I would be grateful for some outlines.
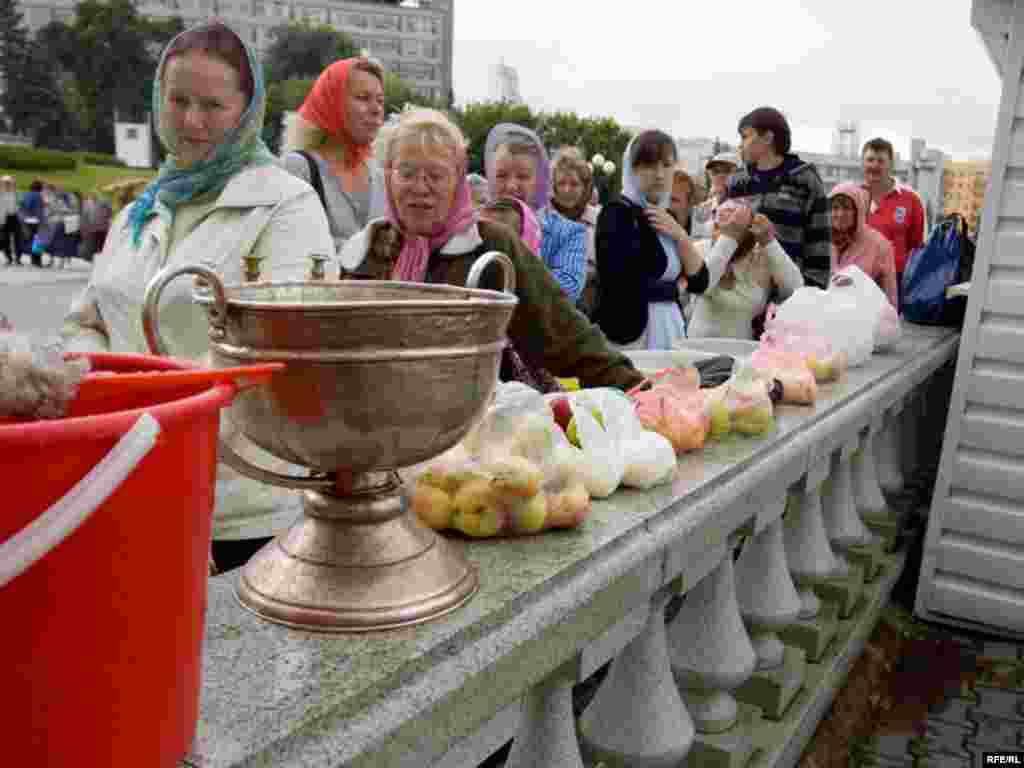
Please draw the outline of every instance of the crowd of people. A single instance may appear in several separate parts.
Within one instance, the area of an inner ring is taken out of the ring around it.
[[[335,254],[338,279],[422,281],[463,285],[474,259],[493,249],[507,254],[515,267],[517,306],[500,375],[549,391],[569,376],[585,386],[634,387],[644,380],[623,351],[669,348],[687,336],[754,337],[768,302],[782,301],[801,285],[827,286],[830,271],[854,262],[872,276],[892,299],[905,255],[923,239],[923,215],[914,192],[892,182],[892,145],[876,140],[866,149],[867,185],[838,187],[829,197],[814,167],[791,152],[789,126],[780,111],[758,108],[738,121],[743,156],[717,155],[709,165],[710,189],[680,168],[675,142],[665,131],[647,130],[634,137],[622,158],[623,192],[599,208],[591,169],[579,147],[556,148],[553,157],[535,133],[520,125],[496,124],[486,140],[483,175],[469,172],[466,137],[444,112],[411,108],[385,129],[384,72],[380,64],[364,57],[338,61],[325,68],[287,128],[282,153],[276,158],[260,139],[267,100],[262,68],[254,50],[228,27],[215,21],[177,35],[161,55],[154,83],[153,114],[168,160],[140,197],[115,217],[88,282],[66,317],[63,334],[71,351],[147,352],[140,309],[148,281],[163,267],[197,262],[216,270],[228,284],[243,281],[243,255],[261,256],[264,280],[306,279],[310,253]],[[239,566],[297,515],[297,495],[268,487],[219,467],[213,557],[221,571]],[[171,285],[162,303],[162,327],[173,354],[202,359],[208,352],[208,338],[191,305],[191,287]],[[274,470],[291,470],[224,426],[241,453]],[[500,287],[497,267],[483,276],[484,287]]]
[[[112,211],[110,204],[97,193],[81,196],[73,190],[63,190],[55,185],[36,180],[32,182],[28,191],[19,199],[14,178],[8,175],[0,178],[0,249],[4,254],[7,266],[20,266],[26,256],[33,267],[66,267],[74,257],[90,261],[102,247],[111,223]]]

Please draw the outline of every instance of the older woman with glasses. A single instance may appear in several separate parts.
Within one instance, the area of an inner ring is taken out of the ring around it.
[[[524,363],[536,369],[545,369],[558,376],[578,378],[584,386],[609,386],[628,389],[644,380],[624,356],[610,349],[601,331],[578,312],[546,267],[508,226],[481,220],[472,205],[466,174],[466,141],[460,130],[442,113],[428,109],[416,109],[403,114],[382,148],[388,216],[372,224],[348,242],[339,257],[348,278],[415,281],[464,285],[472,264],[489,250],[507,254],[515,266],[518,304],[509,326],[509,336]],[[495,265],[484,272],[482,287],[500,289],[503,281]],[[387,247],[375,247],[383,240]]]

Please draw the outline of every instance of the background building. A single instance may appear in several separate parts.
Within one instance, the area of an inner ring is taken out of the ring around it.
[[[505,63],[504,59],[500,59],[492,70],[491,85],[491,100],[513,104],[523,104],[520,88],[519,74],[515,68]]]
[[[836,126],[833,136],[832,154],[837,156],[844,157],[854,157],[859,159],[862,147],[859,125],[856,121],[840,121]]]
[[[991,162],[959,162],[947,161],[944,166],[944,214],[960,213],[967,221],[972,231],[977,231],[978,219],[982,210],[983,202],[991,172]]]
[[[272,43],[271,29],[289,22],[307,20],[312,23],[328,25],[349,35],[359,49],[365,49],[424,96],[447,102],[452,95],[453,13],[454,0],[366,0],[351,2],[347,0],[135,0],[140,13],[153,17],[180,16],[188,26],[212,17],[222,18],[248,41],[263,51]],[[20,0],[19,5],[26,25],[32,33],[51,22],[72,20],[77,0]]]

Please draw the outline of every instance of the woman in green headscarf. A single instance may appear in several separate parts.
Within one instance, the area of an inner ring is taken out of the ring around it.
[[[142,303],[146,285],[157,272],[168,265],[201,264],[217,271],[225,283],[243,282],[243,256],[259,255],[264,279],[305,279],[313,252],[334,258],[334,246],[323,209],[312,187],[280,168],[260,138],[265,108],[265,90],[261,63],[240,37],[220,21],[197,26],[177,36],[165,49],[157,69],[152,104],[157,133],[169,156],[156,178],[135,202],[121,211],[112,225],[101,254],[97,256],[88,285],[74,302],[62,330],[70,351],[148,352],[142,326]],[[242,477],[223,465],[218,468],[217,504],[214,523],[214,559],[222,570],[238,565],[299,513],[297,494],[278,491]],[[160,311],[162,333],[173,356],[203,359],[208,351],[207,326],[201,311],[191,305],[191,280],[173,281],[164,293]],[[242,453],[266,466],[296,472],[252,445],[242,445]],[[243,439],[222,430],[234,443]]]

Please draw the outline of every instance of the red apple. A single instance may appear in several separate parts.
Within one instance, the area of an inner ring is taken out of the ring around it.
[[[569,423],[573,417],[572,411],[569,398],[565,397],[560,397],[550,401],[550,405],[554,419],[561,429],[564,431],[568,428]]]

